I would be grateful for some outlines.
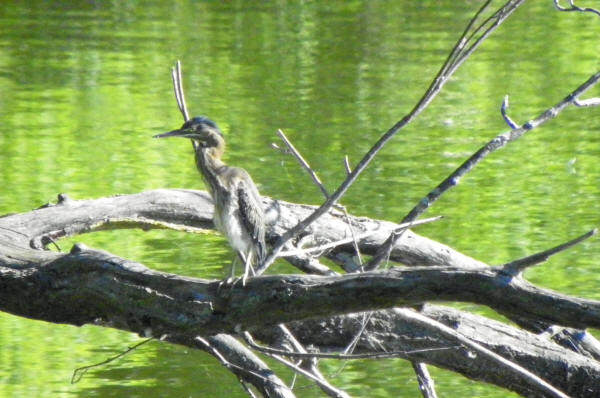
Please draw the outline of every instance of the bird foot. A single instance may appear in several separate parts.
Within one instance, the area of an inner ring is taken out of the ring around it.
[[[242,282],[242,286],[245,286],[245,278],[243,277],[231,277],[231,276],[221,281],[218,286],[218,290],[222,290],[220,289],[225,288],[233,289],[237,283],[238,284],[241,280]]]

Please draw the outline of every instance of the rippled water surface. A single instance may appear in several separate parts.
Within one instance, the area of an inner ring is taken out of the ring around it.
[[[278,128],[283,129],[331,190],[344,178],[343,156],[354,165],[379,136],[411,109],[431,80],[479,2],[431,1],[258,2],[258,1],[199,2],[43,1],[3,2],[0,9],[0,213],[28,211],[52,200],[62,191],[79,200],[165,187],[202,188],[187,142],[151,140],[152,135],[181,125],[181,117],[173,100],[169,68],[179,58],[184,66],[187,101],[193,114],[205,114],[218,122],[228,138],[227,162],[247,168],[263,194],[289,201],[318,204],[321,195],[292,159],[270,148]],[[497,110],[505,94],[510,94],[510,116],[520,124],[553,105],[600,68],[600,29],[596,17],[554,12],[551,1],[532,1],[523,6],[456,74],[433,104],[385,148],[342,201],[353,214],[399,221],[418,200],[490,138],[507,129]],[[489,157],[431,209],[429,215],[445,215],[445,220],[418,231],[492,265],[506,262],[561,243],[599,225],[600,109],[568,109],[560,117]],[[69,384],[72,369],[104,360],[139,340],[132,334],[94,327],[57,326],[0,313],[0,397],[56,397],[245,396],[234,378],[206,354],[154,342],[113,363],[89,372],[78,385]],[[201,277],[223,277],[232,256],[224,240],[217,235],[193,236],[172,232],[119,231],[82,236],[75,239],[162,270]],[[339,362],[323,362],[323,373],[354,396],[418,396],[415,378],[409,365],[400,360],[349,362],[341,373]],[[593,239],[528,272],[527,277],[539,285],[589,298],[600,298],[598,263],[600,244]],[[505,397],[507,392],[433,368],[440,396]],[[298,385],[298,396],[321,396],[302,379]]]

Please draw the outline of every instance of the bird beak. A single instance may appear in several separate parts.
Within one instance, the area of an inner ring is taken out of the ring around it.
[[[152,138],[160,138],[177,137],[191,138],[193,131],[185,129],[178,129],[172,131],[152,136],[154,137]]]

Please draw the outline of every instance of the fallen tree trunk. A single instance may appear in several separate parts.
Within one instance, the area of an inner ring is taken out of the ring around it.
[[[94,324],[128,330],[142,335],[165,336],[168,341],[198,347],[197,337],[248,330],[269,342],[267,330],[278,324],[292,322],[303,330],[312,330],[312,336],[301,333],[303,342],[327,351],[332,349],[331,341],[344,342],[332,330],[349,336],[358,330],[354,313],[438,301],[465,301],[487,305],[508,316],[544,323],[583,328],[600,326],[600,302],[571,297],[535,287],[518,276],[507,275],[502,268],[488,267],[443,245],[410,232],[394,248],[394,258],[412,259],[411,267],[339,276],[275,275],[251,278],[244,287],[239,283],[226,287],[221,282],[179,276],[151,270],[140,264],[77,244],[68,254],[40,249],[46,244],[61,237],[110,228],[168,228],[198,231],[211,227],[212,206],[206,194],[198,191],[159,190],[138,194],[82,201],[71,200],[62,194],[58,204],[46,206],[28,213],[0,217],[0,310],[22,316],[73,325]],[[598,393],[598,364],[593,360],[564,350],[553,343],[509,326],[449,309],[426,307],[420,314],[454,327],[458,333],[486,345],[489,349],[513,359],[572,395],[591,396]],[[525,383],[518,374],[494,370],[487,358],[477,355],[465,362],[465,349],[457,349],[459,342],[406,322],[406,309],[390,309],[375,314],[361,338],[359,352],[403,351],[396,356],[435,364],[461,373],[469,377],[494,383],[526,395],[539,393],[531,383]],[[312,209],[308,206],[265,200],[269,222],[269,238],[274,239],[291,223]],[[344,217],[329,213],[314,224],[310,233],[318,241],[338,240],[349,233]],[[361,218],[349,217],[353,228],[374,233],[357,242],[361,250],[388,236],[395,224]],[[412,327],[422,338],[410,340],[406,331],[397,327]],[[336,327],[312,327],[313,322],[325,323]],[[335,251],[351,254],[353,249],[341,247]],[[421,350],[432,343],[441,350]],[[574,378],[585,382],[573,384]]]

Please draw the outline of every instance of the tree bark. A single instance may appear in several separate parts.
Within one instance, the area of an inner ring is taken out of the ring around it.
[[[518,374],[503,371],[489,359],[471,353],[450,336],[407,320],[414,311],[394,307],[419,305],[431,301],[463,301],[486,305],[510,317],[530,320],[538,324],[557,324],[579,328],[600,326],[600,302],[567,296],[534,286],[521,278],[505,274],[502,268],[493,268],[459,253],[446,246],[408,231],[394,248],[394,259],[400,259],[413,266],[339,276],[274,275],[251,278],[244,287],[241,283],[225,286],[219,281],[190,278],[151,270],[142,265],[111,254],[77,245],[68,253],[59,253],[41,249],[48,243],[61,237],[110,228],[169,228],[197,231],[211,227],[212,206],[206,194],[198,191],[160,190],[136,194],[76,202],[61,194],[58,204],[45,206],[27,213],[10,215],[0,218],[0,310],[31,318],[75,325],[92,324],[123,329],[142,335],[165,336],[167,340],[197,348],[201,340],[225,333],[234,334],[247,330],[271,343],[268,330],[279,323],[290,323],[301,341],[325,351],[336,350],[359,331],[356,312],[376,310],[357,347],[357,352],[403,351],[397,356],[450,369],[471,378],[496,384],[525,395],[544,396],[536,386],[523,381]],[[593,396],[599,393],[599,369],[596,361],[563,349],[549,340],[501,323],[443,307],[424,306],[420,315],[452,327],[455,331],[524,366],[572,396]],[[273,240],[293,222],[311,210],[310,206],[274,201],[265,198],[268,218],[269,239]],[[356,242],[364,253],[384,241],[396,224],[350,216],[349,221],[355,230],[376,232]],[[334,213],[321,218],[309,231],[318,242],[345,239],[349,233],[345,217]],[[353,247],[346,245],[331,252],[352,254]],[[287,390],[283,388],[276,396],[286,396]],[[270,383],[280,389],[279,380]]]

